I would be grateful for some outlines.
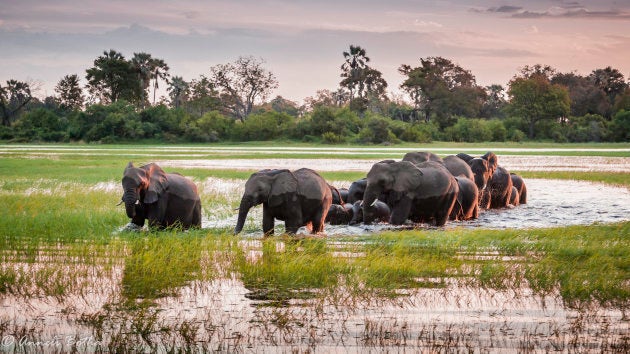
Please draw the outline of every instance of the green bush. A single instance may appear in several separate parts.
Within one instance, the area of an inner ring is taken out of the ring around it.
[[[627,142],[630,141],[630,110],[626,110],[622,109],[614,115],[613,120],[610,125],[611,135],[612,139],[615,141]]]
[[[226,117],[217,111],[211,111],[198,118],[187,115],[185,119],[180,123],[180,127],[186,140],[198,142],[212,142],[223,141],[229,139],[233,131],[234,125],[234,120]]]
[[[16,137],[29,141],[43,141],[52,142],[65,141],[67,134],[66,132],[68,124],[66,117],[61,117],[53,111],[45,108],[39,108],[22,115],[21,119],[16,122],[14,126],[14,130]]]
[[[391,119],[376,115],[371,115],[368,119],[364,128],[360,130],[357,139],[358,142],[365,143],[381,144],[382,143],[398,143],[399,141],[395,134],[390,130]]]
[[[276,139],[288,135],[287,133],[292,129],[295,124],[295,118],[285,113],[280,113],[272,111],[265,111],[267,112],[249,115],[242,124],[235,124],[232,133],[234,139],[242,141],[260,141]]]
[[[334,144],[342,143],[345,141],[344,137],[336,134],[332,132],[324,132],[326,133],[322,134],[322,138],[325,143]]]

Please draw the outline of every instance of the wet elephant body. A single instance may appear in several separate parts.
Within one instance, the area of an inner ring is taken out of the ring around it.
[[[396,225],[402,224],[408,219],[417,222],[424,222],[433,221],[438,227],[445,224],[456,201],[458,186],[455,179],[442,163],[429,161],[415,165],[408,161],[396,162],[392,161],[377,163],[373,165],[367,176],[368,183],[363,203],[363,209],[364,217],[370,214],[370,209],[377,198],[383,193],[388,193],[387,203],[391,209],[390,223]]]
[[[489,182],[488,188],[490,193],[490,208],[502,208],[507,207],[510,203],[510,197],[512,193],[512,188],[513,184],[509,172],[505,168],[498,166]]]
[[[310,228],[312,233],[322,232],[327,213],[332,203],[332,197],[331,188],[321,176],[314,171],[306,168],[302,168],[295,171],[285,170],[263,170],[251,175],[246,183],[244,193],[240,203],[238,221],[233,233],[237,234],[242,230],[249,210],[256,205],[263,204],[263,231],[266,235],[273,234],[275,219],[285,221],[285,228],[287,233],[296,233],[299,227],[306,226]]]
[[[325,221],[332,225],[345,225],[350,224],[354,216],[353,211],[353,205],[348,203],[342,205],[338,204],[332,204],[329,209]]]
[[[363,201],[358,201],[354,203],[352,208],[353,214],[352,219],[349,224],[354,225],[362,222],[366,224],[370,224],[373,222],[389,222],[391,214],[391,209],[386,203],[381,201],[377,199],[368,209],[370,214],[364,215],[363,210]]]
[[[163,228],[175,226],[181,226],[182,228],[201,227],[201,202],[196,185],[188,179],[176,173],[166,173],[158,165],[153,163],[142,166],[136,167],[130,162],[125,169],[122,180],[123,192],[122,200],[125,204],[126,212],[132,223],[142,227],[147,219],[151,227]]]
[[[523,179],[519,175],[512,173],[511,172],[510,177],[511,177],[513,186],[515,187],[518,192],[519,196],[519,203],[522,204],[526,204],[527,202],[527,188]]]
[[[443,163],[443,159],[437,155],[433,153],[429,152],[410,152],[403,155],[402,161],[408,161],[416,165],[424,162],[431,161]]]
[[[474,182],[470,179],[462,175],[454,177],[457,181],[459,189],[457,197],[457,201],[450,215],[450,220],[464,220],[477,219],[479,214],[479,192]]]

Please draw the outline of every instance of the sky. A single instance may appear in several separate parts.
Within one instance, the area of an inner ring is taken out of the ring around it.
[[[399,87],[404,78],[397,70],[403,64],[418,66],[422,57],[441,56],[472,72],[479,85],[499,84],[505,86],[523,66],[538,64],[549,65],[561,72],[575,72],[584,76],[596,69],[612,66],[630,79],[630,0],[574,1],[535,0],[523,1],[479,0],[474,1],[364,0],[146,0],[108,1],[86,0],[0,0],[0,84],[10,79],[40,83],[39,97],[54,94],[54,86],[66,74],[78,74],[85,85],[85,71],[104,50],[115,49],[130,59],[136,52],[146,52],[157,58],[164,59],[170,68],[170,73],[190,80],[209,73],[210,66],[231,62],[242,56],[253,56],[264,60],[264,66],[278,78],[279,88],[272,93],[298,102],[322,89],[338,89],[344,51],[357,44],[366,50],[372,67],[382,72],[392,94],[401,95]]]

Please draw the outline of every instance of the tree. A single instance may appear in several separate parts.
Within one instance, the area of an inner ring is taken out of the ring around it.
[[[2,115],[2,125],[8,127],[10,126],[18,112],[31,101],[33,97],[31,92],[31,88],[28,83],[15,80],[7,80],[5,86],[0,85],[0,107]]]
[[[595,69],[590,75],[590,77],[597,86],[604,91],[608,99],[610,106],[614,105],[616,97],[624,92],[628,85],[624,79],[624,75],[616,69],[609,66],[603,69]],[[610,119],[612,112],[609,111],[605,116]]]
[[[407,77],[400,87],[409,94],[414,104],[415,109],[423,111],[426,123],[434,113],[443,127],[447,125],[447,119],[455,114],[454,108],[463,103],[472,105],[478,108],[466,109],[473,116],[478,115],[480,97],[484,92],[477,87],[475,78],[470,71],[464,69],[447,59],[440,57],[420,58],[421,66],[413,67],[403,64],[399,69],[399,73]]]
[[[520,117],[528,124],[529,130],[529,138],[532,139],[535,135],[535,126],[537,122],[544,120],[549,120],[567,116],[570,111],[570,100],[568,92],[566,88],[557,84],[552,84],[546,76],[541,74],[534,74],[528,78],[520,77],[516,77],[511,80],[509,84],[508,95],[511,101],[507,107],[509,113],[515,116]]]
[[[370,58],[366,56],[366,50],[358,46],[350,45],[350,49],[348,52],[344,51],[343,54],[345,62],[341,66],[342,73],[340,77],[345,78],[341,81],[340,86],[348,89],[350,93],[350,99],[354,98],[357,90],[360,90],[359,86],[362,82],[361,78],[362,74],[362,70],[368,67],[367,64],[370,60]]]
[[[199,116],[203,115],[207,112],[221,109],[221,104],[219,94],[212,83],[207,77],[200,75],[199,79],[192,79],[188,86],[188,99],[185,105],[188,112],[192,114],[193,113]]]
[[[126,60],[122,54],[112,49],[108,51],[104,51],[103,55],[94,60],[94,66],[86,70],[88,83],[88,88],[91,95],[100,101],[110,103],[122,99],[132,102],[139,103],[145,99],[145,93],[142,86],[142,82],[134,65]]]
[[[571,102],[571,110],[570,114],[575,117],[579,117],[589,114],[598,114],[604,116],[610,109],[610,104],[605,92],[599,87],[595,83],[592,77],[587,77],[579,75],[575,73],[558,73],[551,78],[551,84],[559,84],[567,88]]]
[[[79,109],[83,106],[84,98],[81,87],[80,88],[78,75],[74,74],[65,76],[56,84],[55,91],[59,96],[60,103],[62,108],[73,110]]]
[[[153,80],[153,104],[155,104],[156,98],[156,92],[159,87],[158,80],[167,80],[169,76],[168,72],[169,68],[163,59],[154,58],[148,53],[140,52],[142,53],[134,53],[134,56],[131,61],[132,64],[137,71],[138,77],[142,85],[145,101],[148,96],[148,90],[150,86],[151,80]]]
[[[190,91],[190,84],[184,80],[181,76],[173,76],[169,82],[169,86],[167,90],[169,94],[171,101],[171,106],[175,108],[179,108],[188,98]]]
[[[267,70],[262,66],[264,62],[262,59],[259,60],[251,56],[239,57],[234,63],[220,64],[214,66],[210,68],[211,76],[209,80],[213,87],[219,91],[222,103],[227,110],[236,118],[242,121],[251,113],[255,102],[264,100],[272,91],[278,87],[278,82],[273,73]]]
[[[501,85],[493,84],[482,89],[485,91],[484,98],[481,109],[479,113],[480,117],[487,118],[495,118],[503,116],[503,110],[506,106],[507,102],[504,96],[505,88]]]

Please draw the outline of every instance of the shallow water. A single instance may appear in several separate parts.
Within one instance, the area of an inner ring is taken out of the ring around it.
[[[324,158],[319,159],[273,158],[271,159],[197,159],[175,160],[164,160],[156,162],[161,166],[180,168],[236,169],[243,170],[257,170],[269,168],[279,168],[296,169],[304,167],[308,167],[317,171],[369,171],[374,163],[380,160]],[[509,170],[518,171],[595,171],[630,172],[630,157],[571,156],[535,156],[531,155],[525,156],[503,155],[499,157],[502,166]]]
[[[463,221],[449,221],[445,228],[461,227],[502,229],[509,228],[524,229],[576,225],[586,225],[596,223],[610,223],[630,220],[630,190],[625,188],[590,182],[570,180],[536,179],[528,179],[525,181],[528,191],[528,203],[509,208],[482,211],[477,220]],[[361,224],[352,226],[325,224],[325,232],[328,236],[343,235],[359,235],[393,229],[406,229],[412,227],[430,227],[427,225],[412,225],[394,226],[385,224],[365,225]],[[203,228],[230,228],[236,224],[236,212],[232,210],[232,215],[224,218],[206,217],[203,224]],[[262,222],[262,206],[251,209],[247,223],[249,229],[260,229]],[[276,222],[276,232],[283,232],[283,222]],[[261,231],[251,231],[247,236],[258,237],[262,236]],[[336,186],[347,186],[350,182],[334,181]],[[297,233],[306,233],[307,229],[301,228]],[[239,189],[235,185],[232,191],[238,193]]]

